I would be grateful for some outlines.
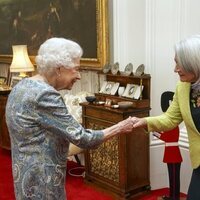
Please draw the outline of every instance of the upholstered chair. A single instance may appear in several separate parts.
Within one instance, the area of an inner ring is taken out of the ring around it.
[[[65,94],[64,97],[63,96],[67,108],[68,108],[69,113],[80,123],[82,123],[82,108],[79,103],[86,102],[86,98],[84,97],[94,95],[90,93],[85,91],[81,91],[83,92],[80,92],[75,95],[69,94]],[[68,155],[67,156],[69,157],[74,156],[75,159],[77,163],[82,164],[78,156],[78,154],[82,153],[83,151],[83,149],[82,149],[71,143],[70,143]]]

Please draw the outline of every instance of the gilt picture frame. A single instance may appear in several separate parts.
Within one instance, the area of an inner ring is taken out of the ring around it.
[[[79,43],[83,49],[83,56],[81,60],[81,68],[86,69],[102,69],[105,64],[109,62],[109,41],[108,18],[108,0],[46,0],[11,0],[5,0],[0,3],[0,22],[1,26],[0,39],[0,63],[11,63],[12,57],[12,45],[23,44],[28,46],[29,55],[33,63],[39,47],[45,40],[51,37],[64,37],[75,41]]]

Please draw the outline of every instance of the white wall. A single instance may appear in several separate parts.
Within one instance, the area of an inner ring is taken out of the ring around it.
[[[111,39],[113,47],[113,62],[119,62],[121,71],[130,62],[132,62],[135,70],[139,64],[144,63],[146,67],[146,73],[150,73],[152,77],[152,97],[151,101],[152,109],[151,114],[157,114],[161,113],[160,104],[160,99],[158,98],[164,90],[174,90],[178,77],[173,71],[175,66],[174,59],[174,44],[184,37],[194,34],[200,34],[200,25],[199,21],[200,17],[200,13],[198,9],[200,5],[200,1],[196,0],[122,0],[112,0],[113,8],[113,24],[111,24],[112,35]]]
[[[175,64],[174,61],[174,44],[184,37],[194,34],[200,34],[200,22],[199,24],[200,14],[199,9],[200,5],[200,1],[196,0],[122,0],[113,0],[113,23],[112,27],[113,31],[113,62],[119,62],[121,71],[130,62],[132,62],[135,70],[139,64],[144,63],[146,67],[146,73],[150,73],[152,77],[151,96],[151,115],[156,115],[161,113],[160,102],[160,97],[163,91],[169,90],[174,91],[178,76],[173,72]],[[152,188],[155,189],[168,186],[168,180],[166,166],[162,163],[163,151],[163,144],[158,142],[157,145],[155,141],[151,141],[150,154],[150,175]],[[181,191],[186,193],[190,179],[192,169],[191,167],[188,150],[187,134],[184,128],[181,132],[180,142],[182,155],[184,160],[181,169]]]
[[[143,0],[122,0],[124,1],[117,0],[113,0],[113,38],[110,39],[113,40],[113,56],[114,62],[119,62],[120,66],[120,70],[124,70],[125,66],[130,62],[134,65],[134,70],[136,70],[137,66],[145,62],[145,1]]]

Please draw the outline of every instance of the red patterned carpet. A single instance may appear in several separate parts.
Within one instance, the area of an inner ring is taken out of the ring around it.
[[[67,174],[67,185],[66,183],[67,196],[68,200],[113,200],[117,199],[113,197],[108,194],[107,194],[102,191],[90,186],[85,184],[84,181],[83,177],[77,177]],[[4,150],[0,147],[0,200],[15,200],[14,196],[14,192],[12,176],[11,169],[11,160],[10,151]],[[152,191],[145,195],[146,196],[138,197],[137,200],[157,200],[159,196],[164,196],[162,195],[168,194],[168,190],[169,189],[166,188],[158,190]],[[71,168],[77,167],[77,164],[73,162],[68,162],[68,170],[73,169]],[[80,172],[80,168],[79,171],[75,171],[73,172],[78,173]],[[183,194],[181,194],[181,196],[186,196]]]

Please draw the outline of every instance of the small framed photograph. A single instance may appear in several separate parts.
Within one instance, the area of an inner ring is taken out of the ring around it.
[[[3,65],[5,64],[1,64],[0,77],[0,85],[5,85],[9,86],[10,74],[11,74],[9,68],[10,70],[10,66],[7,66],[7,64]]]
[[[22,81],[22,77],[16,76],[12,76],[10,86],[12,89],[21,79]]]
[[[107,82],[107,83],[103,92],[105,94],[111,94],[111,91],[115,83],[116,82],[112,82],[111,81]]]
[[[114,84],[112,88],[110,93],[111,95],[115,95],[119,87],[120,83],[118,82],[114,83]]]
[[[122,96],[135,99],[139,99],[140,96],[142,92],[144,86],[143,85],[139,86],[141,85],[131,84],[127,84],[125,91]]]
[[[106,87],[107,83],[107,81],[104,81],[99,92],[99,93],[103,93]]]
[[[111,107],[112,103],[112,100],[107,98],[106,99],[105,106],[107,107]]]
[[[2,85],[6,84],[7,78],[2,76],[0,76],[0,85]]]

